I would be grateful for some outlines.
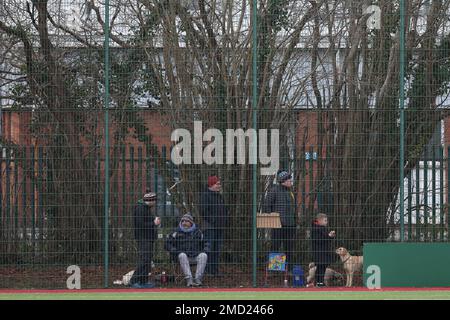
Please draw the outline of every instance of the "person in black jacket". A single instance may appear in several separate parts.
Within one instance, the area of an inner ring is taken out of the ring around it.
[[[152,192],[148,192],[144,196],[142,200],[139,200],[137,205],[134,209],[134,235],[137,242],[138,254],[138,265],[130,281],[130,285],[135,288],[150,288],[154,287],[154,284],[148,282],[148,274],[151,269],[151,265],[153,253],[153,245],[157,235],[156,227],[161,223],[160,218],[155,216],[155,215],[152,211],[156,204],[156,194]]]
[[[228,224],[229,212],[222,195],[220,192],[222,187],[220,179],[216,176],[208,176],[208,188],[200,195],[200,210],[199,210],[203,220],[203,224],[205,239],[210,243],[211,249],[209,257],[209,262],[206,268],[206,273],[216,276],[219,276],[219,260],[224,238],[225,228]]]
[[[262,210],[265,213],[269,213],[276,212],[280,214],[281,228],[272,230],[272,250],[280,251],[283,244],[287,260],[287,264],[294,265],[294,247],[296,235],[297,205],[296,198],[292,190],[292,174],[284,170],[279,170],[277,174],[277,184],[272,186],[265,198],[263,203]]]
[[[201,286],[203,282],[201,282],[208,258],[207,254],[209,251],[209,243],[204,238],[203,234],[194,222],[193,217],[189,214],[184,214],[176,230],[167,236],[166,245],[166,250],[168,250],[174,260],[178,258],[180,264],[186,279],[188,287],[195,286]],[[192,278],[190,263],[196,263],[197,265],[195,279]]]
[[[312,253],[314,261],[317,267],[316,273],[317,281],[317,286],[324,286],[324,277],[327,266],[334,262],[335,258],[333,247],[333,240],[336,235],[335,231],[328,231],[327,224],[328,226],[328,219],[326,214],[319,213],[313,223],[311,231],[311,235]]]

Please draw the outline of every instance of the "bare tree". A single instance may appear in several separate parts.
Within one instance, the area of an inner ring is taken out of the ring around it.
[[[320,164],[318,179],[323,179],[325,173],[331,176],[333,196],[333,221],[338,227],[344,244],[358,251],[364,241],[385,241],[389,234],[387,214],[395,203],[399,188],[399,167],[404,164],[408,173],[418,162],[426,145],[443,115],[436,106],[436,99],[448,86],[448,59],[444,57],[442,50],[448,46],[448,27],[444,16],[449,9],[449,1],[432,1],[430,8],[425,8],[424,1],[411,1],[407,2],[406,15],[407,84],[406,127],[406,164],[399,163],[399,90],[404,89],[399,87],[399,10],[398,3],[380,0],[378,4],[381,9],[381,30],[368,30],[366,26],[368,15],[363,10],[364,6],[348,1],[336,1],[324,9],[321,21],[316,20],[316,29],[327,28],[332,60],[320,58],[317,50],[313,50],[313,61],[320,61],[323,66],[331,64],[328,74],[321,74],[332,87],[330,94],[322,94],[315,79],[319,72],[312,70],[311,82],[320,118],[318,129],[319,154],[325,154],[332,161]],[[348,27],[339,28],[337,13],[348,23]],[[315,43],[324,39],[315,31]]]
[[[387,214],[399,190],[399,130],[398,126],[399,68],[399,2],[383,1],[376,2],[381,10],[381,30],[371,30],[366,27],[371,14],[363,11],[372,2],[340,1],[258,1],[258,128],[279,128],[285,133],[282,143],[288,140],[288,129],[297,109],[307,104],[317,115],[316,126],[299,134],[299,151],[305,151],[307,138],[315,137],[319,156],[315,176],[304,175],[304,161],[297,157],[294,165],[299,178],[312,178],[314,182],[306,201],[307,210],[301,220],[303,226],[309,226],[315,207],[319,185],[329,179],[333,199],[330,205],[333,223],[337,226],[343,242],[353,249],[360,249],[363,241],[382,241],[388,238]],[[144,0],[143,4],[160,18],[161,54],[148,50],[148,56],[153,66],[162,65],[157,77],[162,93],[162,110],[169,112],[171,127],[192,129],[193,119],[202,120],[205,126],[217,128],[251,128],[251,88],[251,2],[217,1],[196,0],[195,5],[187,7],[183,3]],[[449,37],[445,14],[449,9],[449,1],[433,1],[428,9],[424,1],[409,1],[406,10],[408,24],[406,42],[409,86],[407,90],[407,170],[415,165],[422,149],[442,115],[433,103],[450,79],[438,75],[437,64],[448,60],[439,52]],[[250,166],[219,166],[213,167],[186,165],[181,167],[185,182],[184,193],[195,211],[195,197],[208,172],[218,171],[223,177],[228,200],[233,205],[233,223],[230,234],[232,239],[240,239],[251,233]],[[300,193],[306,192],[300,179],[297,186]],[[267,180],[259,185],[261,196]],[[432,110],[423,116],[422,110]],[[236,241],[234,251],[241,245]],[[300,127],[299,119],[294,125]]]
[[[37,145],[44,146],[47,187],[43,195],[44,207],[53,209],[45,213],[47,220],[53,222],[46,237],[55,241],[47,241],[45,252],[57,254],[61,261],[75,257],[81,261],[98,261],[101,257],[104,220],[103,215],[104,175],[102,166],[104,155],[104,124],[102,118],[104,83],[103,74],[104,66],[104,3],[90,0],[66,3],[60,0],[48,1],[21,1],[7,0],[4,5],[0,19],[4,68],[1,73],[3,87],[11,104],[21,110],[33,110],[31,131]],[[141,7],[137,1],[111,1],[110,37],[113,49],[111,68],[111,114],[115,129],[112,133],[114,146],[125,145],[125,139],[133,134],[144,143],[151,155],[155,150],[145,125],[136,111],[139,100],[137,93],[143,90],[138,81],[145,72],[148,80],[152,75],[141,67],[145,57],[138,31],[133,33],[130,15],[137,16]],[[111,150],[113,157],[111,174],[116,176],[118,163],[117,148]],[[29,167],[23,167],[23,173],[29,175],[29,179],[36,179]],[[16,149],[16,158],[30,157],[30,154],[20,154],[21,148]],[[145,91],[156,96],[155,91],[147,84]]]

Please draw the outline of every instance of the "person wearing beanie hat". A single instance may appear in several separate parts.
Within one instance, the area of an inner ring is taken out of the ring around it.
[[[143,199],[144,202],[152,202],[157,200],[157,198],[156,193],[152,192],[148,192],[144,194]],[[147,204],[150,205],[150,203]]]
[[[154,212],[157,198],[156,193],[147,190],[143,197],[134,208],[134,235],[137,243],[138,255],[138,259],[137,266],[130,281],[130,285],[134,288],[150,288],[154,287],[154,283],[148,282],[148,275],[151,269],[152,258],[153,254],[153,246],[157,236],[157,227],[161,222]]]
[[[195,225],[194,220],[191,214],[189,213],[185,214],[184,214],[181,219],[181,222],[188,222],[192,225]]]
[[[170,253],[173,260],[179,259],[178,260],[185,276],[187,286],[202,286],[202,280],[208,257],[209,247],[209,243],[204,239],[204,235],[195,223],[191,213],[187,213],[182,216],[178,227],[171,233],[167,237],[165,244],[165,248]],[[195,277],[193,280],[190,264],[197,264]]]
[[[292,174],[286,170],[278,170],[276,177],[277,184],[273,185],[267,193],[263,202],[262,211],[265,213],[269,213],[276,212],[280,214],[281,223],[282,227],[279,229],[272,229],[272,251],[277,251],[281,252],[282,246],[285,251],[287,258],[287,262],[290,266],[294,264],[294,246],[296,239],[297,202],[295,195],[292,189],[293,184],[292,179]]]
[[[205,272],[211,275],[220,276],[219,271],[220,255],[223,243],[225,228],[228,226],[229,212],[228,208],[225,204],[224,198],[220,191],[222,190],[221,182],[218,176],[212,175],[207,178],[207,188],[201,193],[200,198],[199,210],[203,223],[205,237],[210,244],[211,248],[211,251],[208,257],[209,261]]]
[[[292,179],[292,174],[284,170],[279,170],[277,174],[277,182],[281,184],[282,183],[288,180]]]
[[[207,185],[208,183],[208,188],[212,188],[214,186],[218,183],[220,184],[220,179],[216,176],[209,176],[208,178]]]

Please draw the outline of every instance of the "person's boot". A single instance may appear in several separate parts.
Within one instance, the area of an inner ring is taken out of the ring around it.
[[[325,284],[321,282],[320,282],[316,284],[316,287],[325,287]]]
[[[186,281],[187,281],[186,284],[187,287],[192,287],[194,283],[193,284],[193,280],[190,276],[190,278],[187,278]]]
[[[202,283],[200,279],[196,278],[195,280],[194,278],[194,286],[198,287],[203,285],[202,284]]]

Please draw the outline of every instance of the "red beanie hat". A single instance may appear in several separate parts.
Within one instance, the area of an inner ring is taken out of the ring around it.
[[[208,187],[212,187],[214,185],[221,180],[216,176],[209,176],[208,179]]]

